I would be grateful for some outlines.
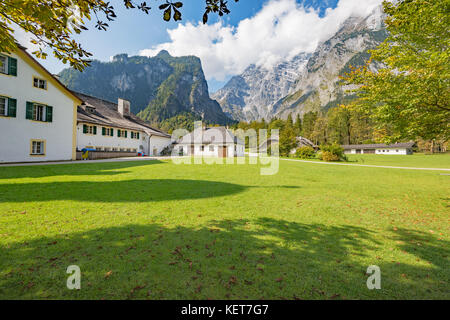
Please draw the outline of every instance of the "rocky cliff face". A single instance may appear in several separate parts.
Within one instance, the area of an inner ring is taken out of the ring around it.
[[[65,69],[59,74],[61,81],[73,90],[115,102],[120,97],[130,101],[132,112],[137,114],[145,120],[156,123],[181,114],[194,118],[225,125],[231,121],[223,112],[218,103],[209,97],[207,83],[205,79],[200,60],[195,56],[179,57],[171,57],[167,51],[161,51],[156,57],[145,57],[139,56],[129,57],[125,54],[116,55],[110,62],[93,61],[92,66],[81,73],[72,69]]]
[[[308,111],[326,109],[335,106],[352,98],[351,96],[346,96],[343,89],[340,85],[340,76],[349,71],[351,66],[358,66],[364,64],[370,56],[368,50],[373,49],[386,38],[386,32],[382,25],[383,15],[381,7],[374,10],[368,17],[352,17],[346,20],[338,32],[328,40],[320,44],[313,54],[300,54],[290,61],[283,62],[269,71],[261,67],[251,66],[240,76],[235,77],[213,96],[218,101],[225,112],[237,120],[249,120],[269,119],[275,116],[285,118],[290,114],[302,114]]]
[[[297,77],[305,67],[309,57],[308,54],[301,53],[289,61],[282,62],[268,69],[262,66],[250,65],[241,75],[233,77],[224,87],[212,95],[212,98],[217,100],[225,113],[237,120],[246,120],[246,121],[264,118],[271,118],[274,104],[287,95],[292,87],[295,83]]]

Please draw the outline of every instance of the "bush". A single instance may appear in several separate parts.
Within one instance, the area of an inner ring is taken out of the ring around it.
[[[338,161],[342,160],[346,161],[348,159],[347,158],[344,153],[344,150],[340,145],[336,144],[330,144],[332,145],[327,145],[321,146],[321,150],[322,150],[320,157],[321,160],[326,161]]]
[[[296,154],[297,157],[303,159],[310,159],[315,157],[315,149],[309,146],[304,146],[297,149]]]
[[[329,162],[334,161],[338,161],[340,160],[339,156],[336,155],[328,151],[323,151],[321,157],[322,158],[321,160]]]

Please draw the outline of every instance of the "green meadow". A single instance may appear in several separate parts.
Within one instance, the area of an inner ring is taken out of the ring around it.
[[[449,236],[450,190],[450,172],[325,165],[281,160],[278,175],[261,176],[259,165],[177,165],[169,161],[133,161],[124,162],[7,167],[0,167],[0,299],[450,299]],[[434,156],[418,155],[392,159],[387,156],[365,157],[364,164],[450,168],[450,156]],[[67,268],[72,264],[81,268],[81,290],[70,290],[66,288]],[[373,264],[381,269],[381,290],[367,289],[367,268]],[[362,162],[351,157],[349,161]]]

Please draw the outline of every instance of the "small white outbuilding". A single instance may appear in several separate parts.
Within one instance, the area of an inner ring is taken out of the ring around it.
[[[230,130],[224,127],[213,127],[211,128],[199,128],[179,139],[174,147],[174,149],[178,155],[206,156],[217,157],[243,157],[245,153],[245,146],[243,141],[235,136]]]
[[[413,154],[413,150],[414,142],[408,142],[406,143],[384,144],[370,144],[348,145],[342,145],[343,150],[347,154],[373,154],[396,155],[409,155]]]

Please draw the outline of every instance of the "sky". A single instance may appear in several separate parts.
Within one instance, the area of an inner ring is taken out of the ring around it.
[[[181,22],[165,22],[162,18],[162,12],[157,8],[163,0],[151,0],[146,2],[152,7],[149,16],[137,10],[128,10],[124,8],[122,0],[111,0],[117,15],[116,21],[110,22],[108,31],[99,31],[93,28],[93,23],[88,23],[89,30],[76,37],[83,47],[93,54],[93,58],[102,61],[109,61],[112,56],[119,54],[155,56],[162,49],[168,50],[173,56],[192,55],[200,56],[210,92],[214,92],[221,88],[231,77],[242,72],[251,64],[261,65],[269,68],[278,62],[288,59],[301,52],[313,52],[319,43],[329,38],[338,30],[341,23],[352,15],[367,15],[375,6],[380,4],[382,0],[240,0],[237,4],[232,0],[228,2],[231,13],[221,18],[211,14],[207,26],[201,22],[205,0],[185,0],[182,10],[183,18]],[[58,73],[67,66],[52,57],[49,51],[49,58],[40,61],[51,73]],[[29,42],[29,36],[19,31],[17,36],[20,43],[32,50],[33,46]]]

